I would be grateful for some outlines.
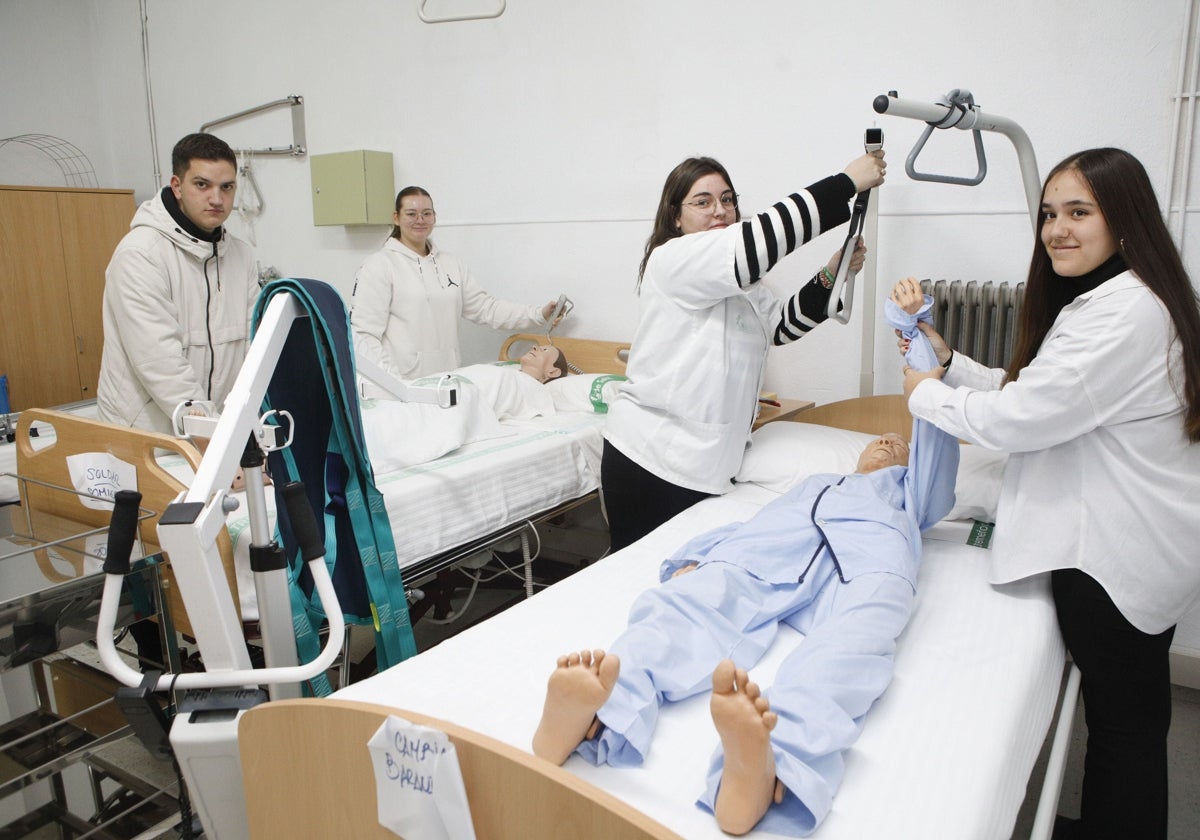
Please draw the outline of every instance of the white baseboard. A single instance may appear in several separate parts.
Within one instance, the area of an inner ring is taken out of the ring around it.
[[[1200,650],[1193,648],[1176,645],[1170,650],[1170,658],[1171,680],[1173,684],[1200,690]]]

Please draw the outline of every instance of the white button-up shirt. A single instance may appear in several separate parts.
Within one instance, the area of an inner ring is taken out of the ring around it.
[[[1175,624],[1200,593],[1200,554],[1194,545],[1200,532],[1200,445],[1190,444],[1183,431],[1182,374],[1174,328],[1163,303],[1127,270],[1064,307],[1035,357],[1016,381],[1000,387],[1004,371],[989,369],[957,352],[943,381],[923,381],[908,401],[912,413],[967,441],[1010,453],[998,509],[991,573],[992,582],[1003,583],[1057,568],[1078,568],[1098,581],[1130,622],[1146,633],[1158,633]]]

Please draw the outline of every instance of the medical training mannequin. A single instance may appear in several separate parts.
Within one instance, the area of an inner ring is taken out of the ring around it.
[[[726,169],[710,157],[684,160],[667,177],[639,276],[639,322],[628,360],[626,381],[611,404],[605,426],[602,465],[602,491],[614,551],[628,545],[704,497],[726,492],[740,464],[754,420],[769,346],[794,342],[824,320],[840,252],[787,302],[780,302],[760,280],[779,260],[815,236],[850,219],[849,201],[859,192],[884,183],[883,151],[877,151],[851,161],[844,172],[824,179],[781,200],[766,211],[741,222],[736,192]],[[866,251],[859,242],[852,266],[862,266]]]
[[[255,259],[251,246],[231,235],[223,226],[232,210],[237,184],[237,160],[231,148],[216,136],[193,133],[181,139],[173,148],[171,183],[140,206],[131,223],[131,230],[118,244],[106,270],[103,303],[104,344],[97,393],[97,417],[104,422],[173,434],[171,418],[177,406],[189,400],[209,400],[219,412],[245,359],[250,340],[250,320],[259,289]]]
[[[991,370],[949,347],[933,329],[922,326],[942,363],[929,374],[906,370],[904,387],[911,412],[958,437],[1009,454],[991,554],[991,579],[998,584],[1049,571],[1062,636],[1080,673],[1088,734],[1079,822],[1059,818],[1055,838],[1163,838],[1167,836],[1167,734],[1172,712],[1168,653],[1177,620],[1200,595],[1200,568],[1194,543],[1200,528],[1200,319],[1195,292],[1163,221],[1150,180],[1138,159],[1120,149],[1100,148],[1073,154],[1052,169],[1042,193],[1039,243],[1035,243],[1012,361],[1007,370]],[[911,277],[896,285],[891,298],[901,306],[921,293]]]
[[[708,772],[707,787],[698,804],[713,812],[722,831],[742,835],[761,823],[765,831],[804,836],[814,831],[828,813],[843,772],[842,753],[859,737],[864,716],[891,680],[895,642],[912,612],[922,532],[952,508],[959,452],[957,441],[929,424],[915,423],[912,449],[898,434],[887,434],[866,444],[853,475],[814,474],[743,522],[734,522],[692,539],[661,566],[660,585],[641,594],[631,609],[628,627],[608,650],[584,651],[560,657],[549,681],[543,716],[533,738],[533,753],[560,765],[575,751],[594,764],[639,765],[648,750],[661,702],[681,700],[711,687],[711,712],[721,743]],[[770,646],[782,622],[805,634],[805,640],[782,661],[769,700],[746,674]],[[927,343],[911,357],[933,359]]]
[[[556,306],[553,301],[541,307],[512,303],[492,297],[479,286],[462,260],[438,248],[429,237],[437,222],[430,194],[421,187],[411,186],[400,191],[396,199],[391,236],[381,250],[366,259],[358,271],[352,295],[350,318],[357,354],[368,357],[402,380],[456,368],[461,364],[458,324],[461,317],[484,326],[506,330],[546,328]]]
[[[520,371],[532,377],[543,384],[552,380],[569,374],[569,365],[565,356],[559,348],[548,345],[536,345],[519,358],[519,367]]]

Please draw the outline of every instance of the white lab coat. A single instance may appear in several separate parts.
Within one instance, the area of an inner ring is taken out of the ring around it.
[[[478,286],[466,266],[453,255],[439,249],[429,240],[430,255],[421,257],[395,238],[389,238],[381,250],[367,258],[357,273],[350,316],[356,354],[370,358],[398,378],[408,379],[454,369],[461,365],[458,325],[460,317],[482,325],[504,330],[529,329],[546,326],[540,306],[511,303],[493,297]]]
[[[771,336],[780,318],[780,303],[766,286],[757,283],[744,290],[737,286],[734,264],[736,237],[743,235],[740,224],[725,229],[696,233],[672,239],[655,249],[646,267],[640,291],[640,320],[627,370],[628,378],[610,407],[604,437],[629,458],[671,484],[711,494],[726,493],[740,465],[750,433]]]
[[[929,380],[916,387],[908,404],[913,415],[930,421],[952,434],[994,450],[1010,452],[999,501],[990,580],[999,584],[1058,568],[1078,568],[1098,581],[1128,620],[1141,631],[1155,635],[1174,625],[1200,593],[1200,565],[1194,544],[1200,531],[1200,445],[1190,444],[1183,433],[1183,405],[1176,388],[1183,378],[1173,326],[1162,302],[1127,270],[1064,307],[1037,355],[1016,381],[1000,388],[1003,371],[988,369],[956,351],[943,382]]]

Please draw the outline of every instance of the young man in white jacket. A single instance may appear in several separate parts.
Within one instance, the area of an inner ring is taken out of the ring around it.
[[[103,303],[104,346],[97,396],[100,420],[170,434],[172,411],[185,400],[211,400],[219,411],[244,361],[250,340],[249,322],[259,289],[252,247],[228,233],[222,226],[232,210],[236,187],[236,156],[223,140],[207,134],[190,134],[173,147],[171,184],[140,206],[131,223],[131,230],[119,243],[107,269]]]

